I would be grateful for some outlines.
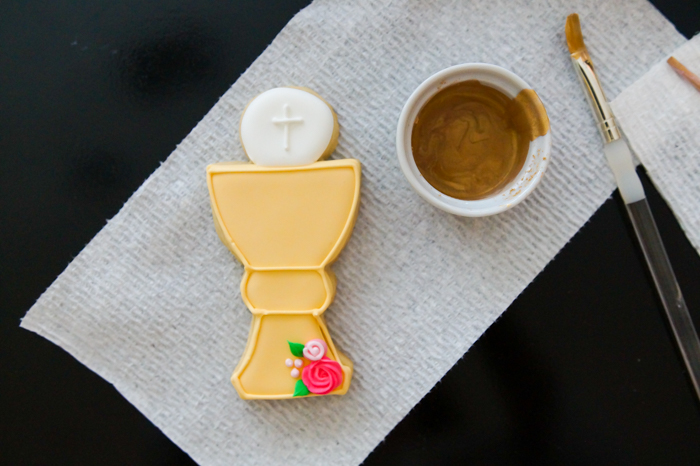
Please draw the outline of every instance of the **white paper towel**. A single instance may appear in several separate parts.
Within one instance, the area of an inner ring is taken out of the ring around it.
[[[659,63],[640,79],[622,92],[612,103],[614,111],[632,147],[659,191],[673,210],[679,222],[693,246],[700,252],[700,92],[676,73],[664,60]],[[672,53],[675,57],[696,74],[700,76],[700,34]]]
[[[685,40],[649,3],[639,0],[620,2],[598,1],[363,1],[321,0],[299,13],[257,60],[36,303],[21,324],[51,340],[106,379],[196,461],[204,465],[245,464],[357,464],[375,447],[494,321],[610,195],[615,185],[603,157],[600,139],[569,60],[564,37],[565,17],[575,11],[581,15],[585,36],[609,95],[613,97]],[[338,296],[325,315],[336,344],[354,361],[356,371],[348,395],[297,400],[252,402],[240,400],[228,379],[243,350],[251,317],[239,295],[242,268],[220,242],[214,230],[205,180],[205,165],[215,161],[244,158],[236,128],[246,101],[263,90],[286,84],[309,86],[327,99],[338,112],[342,135],[335,157],[354,157],[363,163],[362,202],[354,234],[334,267],[338,278]],[[395,154],[395,125],[404,102],[420,82],[443,67],[466,62],[488,62],[503,66],[524,78],[539,93],[549,113],[554,141],[551,164],[538,189],[526,202],[496,217],[478,219],[458,218],[435,209],[416,196],[402,176]]]

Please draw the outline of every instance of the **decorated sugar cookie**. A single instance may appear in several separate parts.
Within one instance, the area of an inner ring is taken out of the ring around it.
[[[207,178],[215,226],[220,239],[243,264],[245,271],[241,284],[242,299],[254,316],[245,351],[232,376],[232,384],[243,399],[279,399],[347,393],[352,375],[352,364],[334,345],[322,315],[335,296],[336,280],[330,267],[350,237],[358,213],[360,182],[360,163],[353,159],[321,161],[336,148],[339,129],[335,112],[326,101],[309,89],[287,87],[272,89],[255,97],[245,109],[240,121],[240,136],[243,147],[252,163],[230,162],[217,163],[207,166]]]

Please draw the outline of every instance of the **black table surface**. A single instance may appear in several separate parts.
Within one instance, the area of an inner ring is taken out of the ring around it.
[[[296,12],[309,3],[305,0],[206,2],[179,0],[142,1],[42,2],[0,2],[0,368],[0,464],[190,464],[194,463],[111,386],[57,346],[17,326],[31,305],[256,58]],[[442,380],[365,460],[367,466],[385,464],[700,464],[700,410],[621,201],[616,192]],[[640,169],[653,211],[696,325],[700,327],[700,257],[684,235],[671,211]],[[700,4],[695,0],[656,1],[652,2],[688,38],[700,29]]]

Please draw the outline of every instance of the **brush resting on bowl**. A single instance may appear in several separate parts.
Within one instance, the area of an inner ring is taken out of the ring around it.
[[[338,130],[337,117],[331,106],[314,92],[304,88],[285,87],[269,90],[255,97],[244,110],[240,125],[241,142],[252,163],[234,162],[215,163],[207,167],[207,179],[215,226],[220,239],[244,266],[245,272],[241,284],[241,297],[254,317],[244,353],[230,379],[242,399],[278,399],[347,393],[352,375],[352,363],[334,345],[323,317],[335,294],[336,280],[330,267],[350,237],[358,213],[360,182],[360,163],[353,159],[317,161],[328,156],[337,146]]]

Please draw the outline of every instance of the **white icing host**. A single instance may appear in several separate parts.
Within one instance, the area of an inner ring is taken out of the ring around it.
[[[248,105],[241,118],[240,131],[241,141],[245,151],[252,162],[261,166],[299,166],[313,163],[326,154],[337,130],[334,113],[326,102],[310,92],[293,88],[275,88],[262,93],[253,99]]]

